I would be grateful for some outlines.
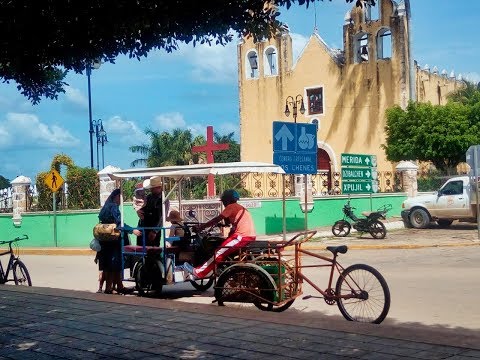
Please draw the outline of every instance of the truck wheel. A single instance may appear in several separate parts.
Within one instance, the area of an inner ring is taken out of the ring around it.
[[[438,226],[442,228],[447,228],[452,224],[453,220],[447,219],[438,219],[437,222]]]
[[[410,215],[410,222],[414,228],[418,229],[422,229],[427,228],[428,224],[430,223],[430,219],[428,214],[424,209],[418,208],[412,211]]]

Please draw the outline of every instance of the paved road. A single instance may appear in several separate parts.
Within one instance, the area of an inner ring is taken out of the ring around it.
[[[282,313],[263,312],[196,304],[192,304],[126,296],[115,296],[53,289],[6,286],[0,288],[0,297],[2,301],[0,308],[0,359],[220,359],[365,359],[436,359],[465,360],[480,359],[480,337],[478,332],[456,329],[452,330],[411,324],[406,326],[384,324],[380,325],[356,323],[339,320],[313,313],[303,313],[293,310]]]
[[[480,261],[480,246],[470,246],[454,247],[453,245],[467,241],[473,242],[477,234],[474,227],[462,225],[448,230],[433,229],[420,231],[403,229],[390,232],[388,239],[382,242],[376,241],[374,245],[390,244],[397,246],[404,244],[406,248],[415,245],[442,243],[451,246],[414,249],[396,249],[350,250],[346,255],[341,255],[344,265],[356,263],[367,263],[377,268],[387,279],[392,295],[392,305],[387,322],[408,322],[422,324],[480,329],[480,312],[471,310],[476,307],[476,300],[480,295],[480,286],[478,280],[478,272]],[[35,285],[39,286],[78,290],[95,291],[97,274],[93,256],[51,256],[23,255],[22,257],[28,265]],[[210,304],[213,299],[212,291],[201,294],[197,292],[188,284],[164,287],[164,297],[184,302]],[[340,315],[337,308],[326,305],[322,299],[314,299],[306,300],[298,299],[292,307],[303,312],[318,312],[335,316]],[[325,239],[323,243],[346,243],[353,248],[371,243],[371,240],[352,237],[345,239]],[[324,270],[317,271],[305,270],[306,274],[324,284]],[[304,287],[305,294],[315,295],[308,285]]]

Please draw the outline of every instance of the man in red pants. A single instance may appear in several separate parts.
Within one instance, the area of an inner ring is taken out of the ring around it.
[[[183,264],[183,269],[187,272],[191,274],[194,279],[199,279],[211,276],[213,273],[215,262],[221,262],[237,248],[243,247],[256,239],[256,235],[253,221],[251,215],[244,207],[237,203],[239,199],[239,195],[237,191],[231,189],[224,191],[220,199],[225,207],[221,214],[206,223],[200,225],[197,230],[199,231],[216,224],[225,219],[230,223],[232,227],[228,237],[220,246],[215,255],[202,265],[194,268],[191,264],[187,263]]]

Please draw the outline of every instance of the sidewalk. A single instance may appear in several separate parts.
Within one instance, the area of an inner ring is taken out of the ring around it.
[[[316,228],[317,233],[313,239],[302,246],[315,250],[323,250],[328,246],[347,245],[351,249],[359,250],[364,249],[410,249],[430,247],[446,247],[469,246],[476,246],[480,245],[475,224],[458,224],[446,229],[441,229],[433,226],[429,229],[405,229],[402,221],[397,218],[391,218],[384,222],[387,229],[387,235],[385,239],[374,239],[368,234],[363,234],[360,238],[358,233],[353,228],[351,234],[347,237],[334,237],[330,226],[326,227]],[[84,255],[95,256],[94,252],[88,248],[88,243],[85,248],[21,248],[22,254],[33,255]],[[258,236],[258,240],[282,240],[282,235]],[[287,234],[287,239],[292,238],[297,232]]]
[[[397,359],[405,358],[418,359],[450,359],[465,360],[480,359],[480,332],[458,328],[431,327],[420,324],[382,324],[378,325],[349,322],[340,317],[328,316],[317,313],[304,313],[291,309],[282,313],[262,312],[258,310],[193,304],[127,296],[116,296],[47,288],[0,286],[0,295],[2,302],[0,309],[0,358],[13,359],[200,359]]]

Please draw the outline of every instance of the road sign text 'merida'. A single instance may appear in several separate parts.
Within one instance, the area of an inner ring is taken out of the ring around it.
[[[363,159],[361,156],[354,156],[346,155],[342,155],[342,161],[341,159],[342,164],[349,164],[362,165],[364,164]]]

